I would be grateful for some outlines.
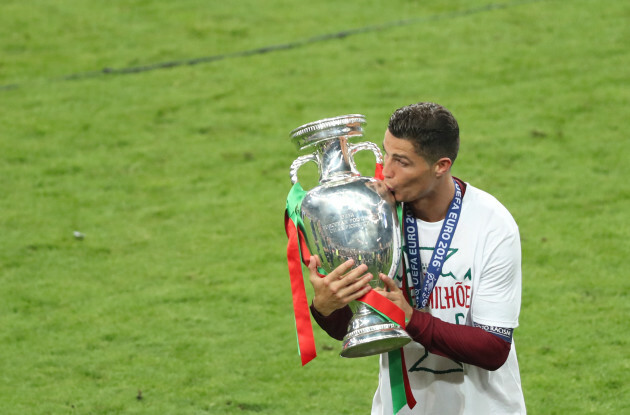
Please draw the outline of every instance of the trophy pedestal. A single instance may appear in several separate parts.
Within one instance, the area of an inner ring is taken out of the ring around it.
[[[342,357],[351,358],[370,356],[387,352],[401,348],[411,341],[409,335],[398,325],[389,321],[366,305],[361,302],[349,324],[348,333],[343,340]]]

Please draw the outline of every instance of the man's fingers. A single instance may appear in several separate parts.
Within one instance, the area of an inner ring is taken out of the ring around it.
[[[351,297],[351,301],[357,300],[365,295],[372,289],[370,285],[369,284],[367,285],[358,291],[355,292]]]
[[[345,275],[338,277],[341,279],[345,279],[347,282],[347,284],[353,283],[356,280],[361,277],[366,273],[368,269],[367,265],[363,264],[360,265],[353,269],[348,271]]]
[[[342,298],[347,298],[347,303],[361,297],[373,288],[369,285],[369,281],[373,278],[372,274],[365,274],[359,279],[354,279],[352,283],[350,283],[339,290],[339,296]],[[349,280],[344,280],[345,283]]]
[[[390,278],[386,275],[382,273],[380,273],[379,275],[380,279],[384,282],[386,289],[391,292],[395,292],[399,290],[394,280]]]
[[[371,288],[369,285],[369,281],[373,278],[372,274],[368,273],[348,287],[351,291],[356,291],[360,290],[366,286]]]
[[[308,268],[312,279],[316,276],[322,277],[326,284],[335,292],[343,290],[347,294],[353,293],[362,288],[374,277],[370,274],[366,275],[368,269],[367,265],[362,264],[353,269],[355,261],[352,259],[347,260],[325,276],[319,274],[317,268],[321,263],[319,257],[315,256],[311,256],[309,261]]]
[[[312,268],[316,267],[316,257],[314,256],[310,256],[308,267],[310,269],[314,269]]]
[[[311,272],[317,272],[317,268],[318,264],[317,263],[318,258],[315,256],[311,256],[309,262],[308,267]]]
[[[321,278],[325,276],[320,274],[319,275],[318,268],[320,265],[321,267],[321,262],[318,256],[311,256],[309,260],[308,266],[309,272],[309,276],[312,281]]]
[[[328,275],[333,279],[338,280],[336,279],[341,279],[351,268],[354,264],[354,260],[350,259],[340,265],[336,268],[329,274]]]

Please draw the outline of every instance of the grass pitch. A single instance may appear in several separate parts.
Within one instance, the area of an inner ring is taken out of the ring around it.
[[[453,1],[438,3],[395,1],[295,3],[281,0],[224,2],[180,1],[56,2],[7,0],[0,5],[0,311],[0,413],[5,414],[368,414],[377,380],[377,358],[339,359],[339,344],[316,329],[319,358],[302,369],[297,356],[282,221],[290,164],[298,154],[288,140],[288,131],[304,123],[340,114],[363,113],[368,117],[367,138],[379,144],[390,113],[398,107],[422,100],[436,101],[451,109],[461,124],[462,148],[453,173],[500,198],[519,222],[523,243],[523,307],[515,337],[529,414],[623,413],[629,410],[627,317],[629,284],[624,275],[626,253],[630,251],[627,124],[630,93],[627,80],[630,5],[620,1]],[[368,155],[359,161],[366,175],[372,173]],[[305,169],[305,180],[314,183],[315,171]]]

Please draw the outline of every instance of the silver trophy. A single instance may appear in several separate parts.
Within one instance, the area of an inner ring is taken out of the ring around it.
[[[369,150],[373,152],[378,163],[382,163],[382,155],[378,146],[371,142],[349,143],[349,139],[363,136],[363,127],[366,123],[364,115],[353,114],[319,120],[294,129],[290,134],[292,140],[300,150],[314,148],[314,153],[300,156],[292,163],[290,172],[292,184],[298,183],[297,170],[307,162],[316,162],[319,170],[319,185],[308,191],[302,201],[300,214],[303,221],[305,238],[311,254],[319,256],[324,270],[328,273],[349,259],[354,259],[355,265],[366,264],[374,277],[370,283],[372,287],[384,286],[378,275],[380,271],[393,278],[397,272],[401,259],[401,237],[394,198],[383,182],[373,178],[361,176],[356,167],[353,157],[358,151]],[[404,330],[362,302],[355,301],[350,304],[353,314],[347,333],[343,340],[342,357],[360,357],[378,354],[398,349],[412,340]]]

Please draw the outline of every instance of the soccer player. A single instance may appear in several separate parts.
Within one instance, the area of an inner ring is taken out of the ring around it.
[[[413,395],[397,414],[522,414],[526,413],[515,348],[512,336],[518,322],[521,298],[521,251],[518,227],[508,210],[491,195],[451,175],[451,168],[459,151],[459,126],[452,113],[436,103],[418,103],[398,109],[391,116],[384,138],[385,161],[383,171],[384,181],[398,203],[402,203],[405,267],[395,281],[380,273],[385,289],[375,289],[405,311],[407,332],[413,340],[401,350],[407,394]],[[309,265],[310,280],[315,290],[310,310],[318,324],[331,336],[341,340],[346,332],[351,313],[348,304],[367,293],[372,288],[368,284],[371,278],[364,264],[354,268],[351,259],[323,277],[317,274],[318,257],[312,256]],[[381,354],[379,384],[373,400],[372,415],[392,414],[394,410],[391,391],[388,354]]]

